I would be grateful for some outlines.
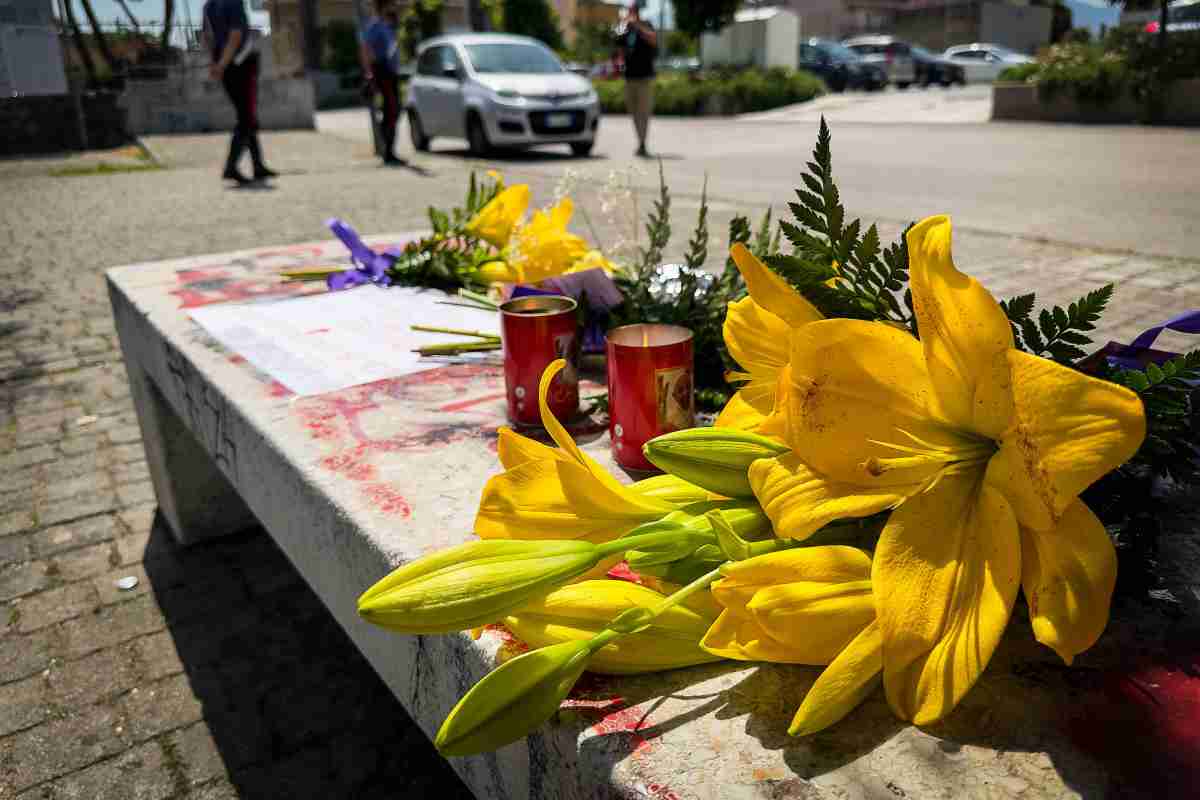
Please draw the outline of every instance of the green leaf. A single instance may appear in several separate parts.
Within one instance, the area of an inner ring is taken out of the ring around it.
[[[1166,377],[1160,367],[1154,363],[1150,363],[1145,370],[1146,375],[1152,385],[1161,383],[1164,379]]]

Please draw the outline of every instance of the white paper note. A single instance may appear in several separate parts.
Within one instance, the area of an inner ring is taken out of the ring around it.
[[[411,331],[412,324],[479,331],[499,335],[499,314],[491,311],[446,303],[454,299],[442,292],[408,287],[381,288],[367,284],[353,289],[289,299],[241,304],[215,304],[190,310],[191,318],[228,349],[236,353],[298,395],[318,394],[436,367],[440,361],[424,359],[411,350],[421,346],[452,341],[477,341],[459,336]]]

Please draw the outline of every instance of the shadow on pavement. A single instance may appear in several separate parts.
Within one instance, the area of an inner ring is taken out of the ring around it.
[[[152,590],[231,782],[243,800],[294,799],[437,797],[441,800],[466,800],[472,796],[262,528],[187,548],[177,548],[160,515],[155,521],[143,560]]]

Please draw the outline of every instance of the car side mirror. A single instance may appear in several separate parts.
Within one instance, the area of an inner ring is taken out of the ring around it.
[[[456,66],[445,66],[443,69],[443,76],[457,81],[462,79],[461,70]]]

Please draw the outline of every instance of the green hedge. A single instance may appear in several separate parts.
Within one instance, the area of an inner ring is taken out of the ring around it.
[[[1167,52],[1163,52],[1155,35],[1134,29],[1115,29],[1100,43],[1064,43],[1050,47],[1036,62],[1008,68],[999,75],[1000,80],[1034,83],[1044,88],[1048,96],[1060,91],[1070,91],[1079,102],[1104,106],[1128,90],[1139,100],[1153,102],[1172,80],[1200,77],[1200,32],[1174,32],[1169,35]]]
[[[705,113],[706,105],[719,109],[721,113],[732,114],[766,110],[809,100],[824,93],[824,83],[808,72],[780,68],[719,71],[696,74],[671,73],[659,75],[656,80],[654,106],[654,113],[658,115],[691,116]],[[605,80],[594,84],[605,113],[626,113],[623,80]]]

